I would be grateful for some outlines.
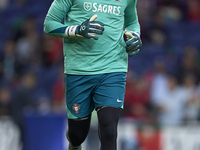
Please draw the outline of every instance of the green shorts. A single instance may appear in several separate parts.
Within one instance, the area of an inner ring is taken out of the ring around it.
[[[91,114],[94,109],[104,106],[109,106],[123,108],[125,90],[126,80],[126,73],[124,72],[121,72],[117,73],[113,73],[94,75],[71,75],[65,74],[65,82],[66,98],[67,114],[69,119],[72,119],[83,118]]]

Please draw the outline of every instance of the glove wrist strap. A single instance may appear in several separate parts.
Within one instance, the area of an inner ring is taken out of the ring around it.
[[[76,33],[76,27],[77,29],[78,25],[74,26],[71,26],[67,27],[65,31],[65,35],[68,37],[75,37],[76,35],[75,31]]]
[[[130,32],[135,34],[139,37],[140,37],[140,33],[131,31]]]
[[[140,33],[138,32],[131,31],[125,30],[125,32],[129,32],[133,34],[135,34],[139,37],[140,37]]]

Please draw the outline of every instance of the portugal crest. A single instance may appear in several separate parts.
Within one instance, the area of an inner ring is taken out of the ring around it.
[[[84,8],[87,12],[88,11],[92,8],[92,3],[88,2],[84,2]]]
[[[79,113],[80,106],[79,106],[76,104],[74,104],[73,108],[72,106],[73,110],[77,113],[75,114]]]

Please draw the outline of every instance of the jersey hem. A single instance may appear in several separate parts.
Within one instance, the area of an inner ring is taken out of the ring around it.
[[[72,71],[67,71],[63,72],[66,74],[75,75],[95,75],[102,74],[111,73],[122,72],[126,72],[129,70],[125,69],[120,69],[122,70],[117,70],[107,71],[109,70],[101,71],[94,71],[88,72],[74,71],[70,70]]]

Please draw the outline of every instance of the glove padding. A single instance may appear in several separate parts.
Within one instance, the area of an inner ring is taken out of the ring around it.
[[[103,23],[99,21],[95,21],[97,17],[97,15],[93,15],[90,19],[88,19],[80,25],[67,27],[65,33],[66,36],[69,37],[75,37],[73,36],[79,37],[90,38],[88,39],[98,40],[98,36],[95,36],[97,35],[95,34],[102,35],[104,30],[104,25]]]
[[[127,36],[128,40],[127,42],[126,40],[126,51],[130,57],[131,56],[138,54],[141,49],[142,43],[142,42],[138,33],[134,32],[126,31],[123,33]]]

